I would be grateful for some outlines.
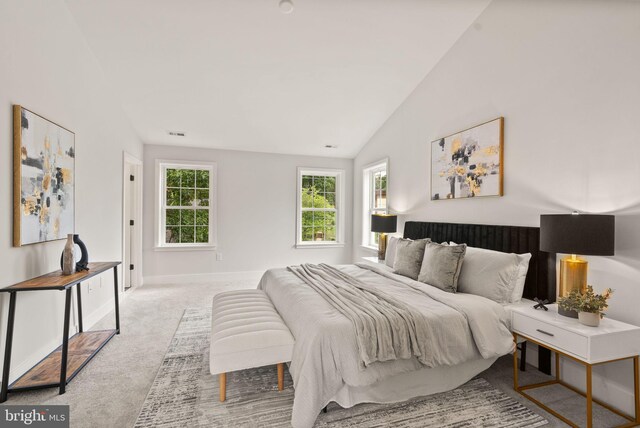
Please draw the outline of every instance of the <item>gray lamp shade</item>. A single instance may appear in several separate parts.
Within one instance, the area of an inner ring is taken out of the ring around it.
[[[397,215],[375,214],[371,215],[371,231],[379,233],[392,233],[396,232],[397,228]]]
[[[610,256],[614,255],[615,239],[615,216],[611,215],[579,214],[564,214],[560,215],[540,215],[540,250],[546,252],[585,255]]]

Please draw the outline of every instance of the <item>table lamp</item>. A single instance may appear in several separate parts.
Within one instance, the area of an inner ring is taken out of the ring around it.
[[[371,232],[380,233],[378,243],[378,260],[385,260],[387,233],[395,233],[397,229],[397,216],[388,214],[372,214],[371,219]]]
[[[560,275],[558,293],[558,297],[565,297],[573,290],[578,290],[583,294],[587,288],[588,261],[577,255],[614,256],[615,236],[615,215],[607,215],[583,214],[575,212],[571,214],[545,215],[540,215],[540,250],[546,252],[567,254],[560,260]],[[562,315],[577,318],[577,313],[559,308],[558,312]]]

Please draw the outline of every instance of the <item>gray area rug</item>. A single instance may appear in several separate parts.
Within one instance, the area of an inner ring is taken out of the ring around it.
[[[285,371],[285,391],[277,391],[277,376],[275,366],[252,369],[227,374],[227,400],[223,403],[218,402],[218,379],[209,373],[209,351],[211,323],[211,308],[191,308],[186,310],[136,422],[135,428],[167,427],[289,427],[293,400],[293,386],[289,374]],[[476,378],[457,389],[444,393],[418,398],[402,403],[381,405],[364,404],[345,410],[333,403],[329,405],[329,413],[320,413],[315,427],[457,427],[535,427],[546,425],[547,421],[497,389],[481,378]]]

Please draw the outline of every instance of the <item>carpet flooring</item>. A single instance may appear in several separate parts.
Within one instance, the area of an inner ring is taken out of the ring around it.
[[[286,375],[285,390],[278,392],[275,366],[257,368],[230,373],[227,399],[224,403],[218,402],[217,377],[209,374],[209,337],[211,329],[211,310],[207,308],[191,308],[186,310],[137,420],[134,428],[227,427],[289,427],[294,393],[290,375]],[[327,413],[320,413],[315,427],[396,427],[400,428],[451,427],[536,428],[547,424],[546,420],[503,393],[481,378],[477,378],[452,391],[419,398],[400,403],[381,405],[367,404],[345,409],[333,404]]]
[[[209,306],[214,295],[223,291],[250,288],[255,288],[257,280],[245,281],[235,280],[195,284],[146,285],[126,292],[126,296],[121,305],[121,334],[113,338],[105,347],[68,385],[66,394],[60,396],[55,388],[43,390],[10,394],[6,404],[70,404],[71,428],[124,428],[133,427],[156,377],[186,308]],[[500,359],[480,376],[498,389],[549,421],[548,427],[558,428],[567,426],[553,416],[539,408],[513,391],[511,358],[507,356]],[[544,402],[581,425],[585,426],[584,408],[585,400],[581,397],[558,387],[549,387],[539,392]],[[616,416],[598,406],[594,406],[594,427],[609,427],[624,423],[623,419]],[[548,378],[533,368],[530,368],[521,375],[522,383],[534,383]],[[113,314],[109,314],[91,329],[113,328]]]

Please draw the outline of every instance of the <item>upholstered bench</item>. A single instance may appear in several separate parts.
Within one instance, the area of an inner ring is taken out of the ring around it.
[[[278,389],[283,390],[284,374],[284,363],[291,361],[294,342],[294,338],[264,291],[260,290],[240,290],[217,294],[213,299],[212,330],[211,338],[210,373],[219,375],[220,393],[220,401],[226,401],[226,373],[251,368],[277,364],[278,376]]]

